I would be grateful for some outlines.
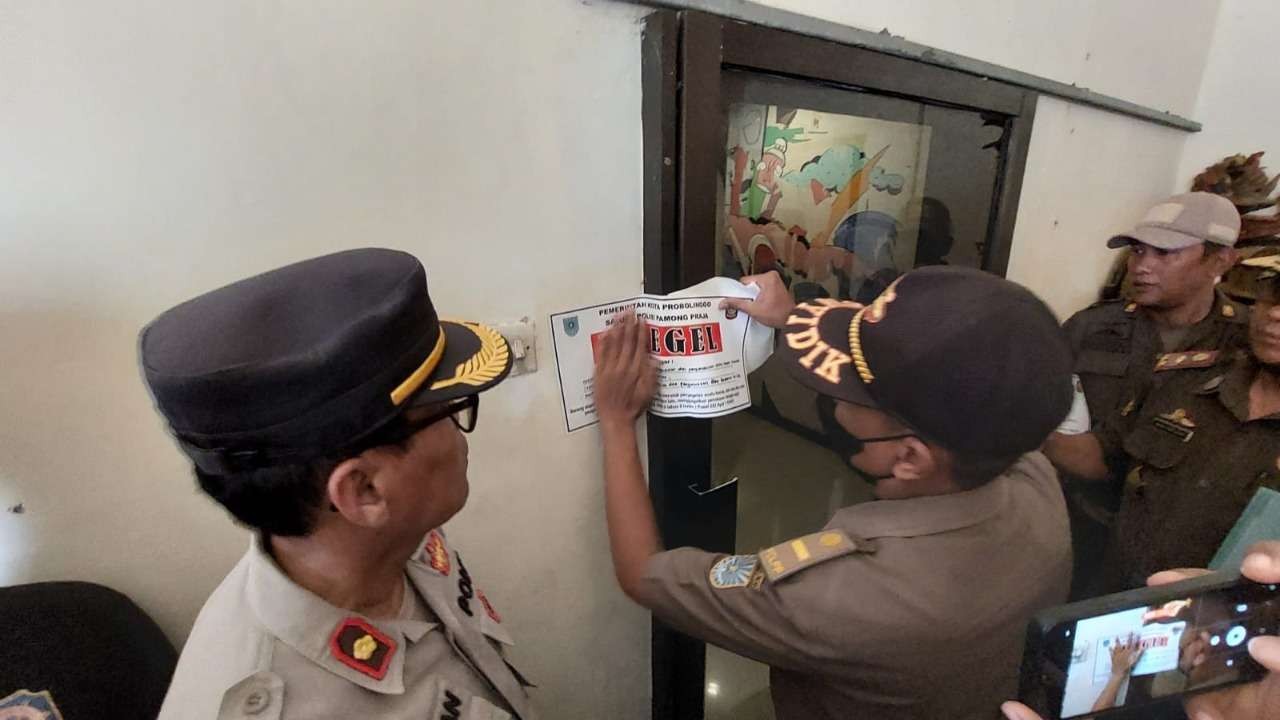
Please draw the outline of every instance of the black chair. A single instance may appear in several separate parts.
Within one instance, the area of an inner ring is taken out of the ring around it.
[[[0,588],[0,699],[17,691],[48,692],[66,720],[106,719],[119,720],[155,720],[177,662],[177,652],[153,620],[125,595],[103,586],[82,582],[47,582]]]

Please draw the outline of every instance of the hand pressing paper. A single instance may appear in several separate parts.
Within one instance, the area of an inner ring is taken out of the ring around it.
[[[773,344],[773,330],[750,319],[745,313],[719,309],[720,300],[726,297],[755,298],[760,289],[755,284],[747,286],[728,278],[717,277],[665,296],[646,294],[620,301],[553,314],[550,319],[567,429],[571,432],[597,422],[591,386],[598,337],[629,309],[649,327],[650,354],[659,358],[659,387],[649,412],[662,417],[718,417],[749,407],[751,401],[746,377],[771,355]]]

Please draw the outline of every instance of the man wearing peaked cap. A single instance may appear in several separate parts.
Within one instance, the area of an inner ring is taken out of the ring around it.
[[[1128,273],[1132,283],[1131,298],[1100,303],[1074,314],[1065,325],[1076,354],[1076,371],[1082,381],[1091,417],[1097,422],[1124,405],[1152,381],[1152,370],[1160,353],[1191,350],[1212,351],[1243,343],[1248,309],[1215,290],[1216,281],[1237,261],[1235,247],[1240,227],[1240,217],[1230,200],[1207,192],[1193,192],[1175,196],[1151,208],[1134,229],[1108,239],[1108,248],[1129,248]]]
[[[1069,348],[1053,314],[1038,298],[1014,283],[967,268],[930,267],[904,274],[867,307],[832,299],[794,306],[776,273],[743,278],[763,287],[757,300],[724,302],[781,331],[780,359],[799,381],[815,391],[832,449],[871,483],[879,500],[843,508],[816,532],[749,555],[725,556],[690,547],[662,551],[637,453],[634,422],[652,397],[654,367],[644,356],[643,332],[632,319],[605,335],[597,367],[595,391],[605,448],[606,505],[615,570],[623,591],[662,620],[691,635],[771,665],[771,694],[778,719],[868,718],[904,720],[988,718],[1015,688],[1024,628],[1033,611],[1065,600],[1071,565],[1066,510],[1054,469],[1036,449],[1067,413],[1071,400]]]
[[[1135,228],[1107,240],[1112,249],[1127,248],[1128,298],[1097,303],[1074,314],[1064,325],[1071,341],[1078,386],[1091,427],[1097,428],[1112,412],[1133,413],[1138,403],[1163,377],[1154,371],[1161,356],[1167,353],[1215,353],[1244,345],[1249,311],[1216,288],[1217,282],[1237,260],[1235,246],[1240,229],[1240,215],[1230,200],[1209,192],[1194,192],[1176,195],[1150,208]],[[1067,475],[1065,483],[1075,545],[1073,597],[1089,596],[1097,587],[1097,560],[1104,552],[1112,516],[1118,505],[1120,477],[1093,482]]]
[[[462,508],[468,495],[466,433],[475,428],[480,393],[501,381],[510,370],[510,352],[499,333],[479,323],[441,321],[428,294],[424,268],[412,255],[385,249],[360,249],[303,261],[213,290],[164,312],[140,333],[140,361],[147,386],[182,451],[191,459],[200,487],[255,533],[249,550],[206,602],[183,651],[160,718],[532,718],[526,682],[504,656],[512,637],[459,554],[439,527]]]
[[[1168,567],[1206,567],[1259,487],[1280,489],[1280,256],[1270,254],[1245,261],[1246,265],[1257,269],[1257,299],[1249,318],[1247,351],[1170,353],[1161,357],[1155,372],[1164,378],[1128,415],[1114,413],[1091,433],[1072,436],[1048,445],[1053,461],[1075,475],[1091,480],[1115,475],[1123,478],[1122,496],[1109,545],[1102,559],[1099,591],[1112,592],[1141,586],[1149,574]]]

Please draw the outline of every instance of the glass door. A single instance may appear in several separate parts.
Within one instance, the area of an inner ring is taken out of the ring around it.
[[[918,266],[941,263],[979,267],[1002,275],[1007,263],[1036,102],[1031,91],[916,60],[692,11],[657,11],[647,16],[642,36],[645,286],[649,292],[668,293],[718,274],[733,277],[776,269],[801,301],[827,297],[869,301],[901,272]],[[647,422],[650,493],[667,546],[694,546],[717,552],[750,553],[821,528],[838,508],[872,499],[870,489],[824,446],[813,395],[791,381],[783,368],[770,361],[752,376],[752,408],[714,421],[650,417]],[[706,645],[655,621],[652,639],[653,718],[664,720],[772,718],[766,667]]]
[[[834,298],[869,302],[903,271],[930,263],[982,267],[991,225],[1006,117],[747,72],[726,72],[722,91],[727,121],[716,243],[716,273],[730,277],[778,271],[797,299]],[[872,499],[870,488],[828,450],[819,429],[814,393],[793,381],[783,368],[771,360],[751,377],[753,405],[749,410],[712,421],[711,460],[712,488],[737,482],[735,552],[747,554],[820,529],[838,508]],[[716,720],[772,719],[766,666],[709,646],[706,655],[705,718]]]

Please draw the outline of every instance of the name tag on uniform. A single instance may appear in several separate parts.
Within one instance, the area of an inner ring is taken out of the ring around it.
[[[1153,419],[1154,426],[1163,431],[1173,435],[1184,443],[1189,442],[1194,435],[1195,422],[1186,414],[1184,409],[1179,408],[1175,411],[1158,416]]]

